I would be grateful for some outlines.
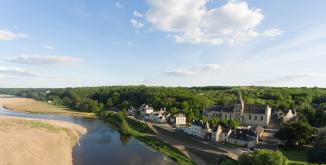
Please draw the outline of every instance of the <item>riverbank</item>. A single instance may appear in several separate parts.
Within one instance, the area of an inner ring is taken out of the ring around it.
[[[29,119],[5,116],[0,116],[0,156],[1,164],[10,164],[17,165],[15,164],[36,165],[48,164],[59,165],[68,165],[72,164],[72,147],[77,143],[79,138],[82,134],[86,133],[86,129],[78,125],[66,122],[35,119]]]
[[[66,115],[70,115],[84,117],[89,117],[94,118],[96,117],[94,113],[90,113],[73,111],[65,107],[56,106],[45,102],[37,101],[33,99],[25,98],[0,98],[0,106],[2,106],[7,109],[18,111],[22,111],[31,113],[44,114],[51,114]]]
[[[163,142],[158,139],[157,138],[152,130],[148,127],[146,123],[141,123],[125,117],[122,113],[108,112],[104,112],[100,114],[100,116],[103,120],[107,121],[115,125],[119,128],[120,128],[120,132],[127,135],[132,136],[140,141],[146,145],[154,149],[167,156],[178,163],[178,164],[182,164],[187,165],[195,164],[196,163],[183,154],[177,149],[173,147],[169,144]]]

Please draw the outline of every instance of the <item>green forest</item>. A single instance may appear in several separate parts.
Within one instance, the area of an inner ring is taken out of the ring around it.
[[[70,88],[33,89],[11,88],[0,89],[0,93],[10,94],[22,97],[32,98],[43,101],[52,101],[53,104],[67,106],[78,111],[100,113],[101,111],[120,110],[124,110],[131,106],[138,107],[143,104],[147,104],[156,108],[166,108],[169,112],[173,113],[183,112],[189,121],[202,118],[202,109],[215,104],[227,104],[235,101],[240,91],[246,104],[261,104],[270,105],[273,110],[280,110],[295,109],[300,115],[300,119],[307,121],[314,127],[326,126],[326,89],[322,88],[297,88],[275,87],[256,87],[252,86],[246,87],[226,87],[222,86],[198,87],[160,87],[138,86],[108,86],[106,87],[92,87]]]

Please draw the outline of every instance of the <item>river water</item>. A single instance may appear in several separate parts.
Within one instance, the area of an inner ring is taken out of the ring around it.
[[[34,114],[22,112],[13,111],[5,109],[1,107],[0,110],[0,115],[12,116],[21,117],[43,119],[66,121],[80,125],[87,129],[87,133],[82,136],[79,141],[79,145],[75,145],[73,149],[73,164],[78,165],[95,165],[99,164],[104,165],[159,165],[176,164],[175,162],[161,154],[148,148],[143,144],[131,137],[121,135],[116,128],[108,123],[102,121],[98,119],[94,119],[79,117],[58,115],[40,114]]]

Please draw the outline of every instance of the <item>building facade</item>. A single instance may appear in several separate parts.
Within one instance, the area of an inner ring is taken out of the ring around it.
[[[203,109],[203,114],[209,118],[217,117],[223,119],[235,119],[239,120],[242,125],[249,125],[267,127],[270,122],[271,118],[271,107],[267,106],[268,105],[263,105],[245,104],[241,96],[241,94],[240,93],[236,103],[232,104],[224,105],[216,105],[206,109]]]

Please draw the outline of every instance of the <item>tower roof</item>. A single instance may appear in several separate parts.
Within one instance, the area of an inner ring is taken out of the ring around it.
[[[236,103],[244,104],[242,103],[244,103],[242,98],[241,91],[240,92],[239,90],[237,99]]]

